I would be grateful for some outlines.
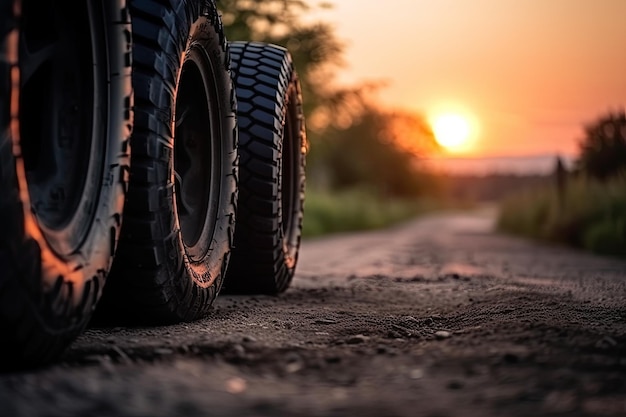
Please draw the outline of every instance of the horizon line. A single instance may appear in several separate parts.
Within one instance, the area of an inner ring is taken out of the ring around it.
[[[530,154],[517,156],[513,155],[491,156],[448,156],[428,157],[428,156],[420,158],[423,160],[443,160],[441,159],[450,160],[485,160],[520,159],[554,158],[559,157],[571,159],[577,158],[577,155],[562,153],[555,153]]]

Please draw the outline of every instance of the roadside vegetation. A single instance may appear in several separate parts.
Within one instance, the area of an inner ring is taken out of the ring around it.
[[[561,199],[553,187],[548,187],[527,192],[504,201],[498,223],[500,230],[547,241],[565,244],[603,254],[626,257],[626,178],[616,178],[606,182],[582,178],[576,178],[570,182]]]
[[[547,241],[564,244],[588,250],[596,253],[626,258],[626,117],[623,111],[602,117],[585,128],[585,136],[580,146],[580,154],[574,171],[570,172],[555,170],[554,185],[541,187],[509,198],[502,203],[498,224],[500,230],[507,232]]]
[[[441,208],[441,203],[436,200],[421,198],[400,198],[386,199],[378,197],[375,192],[367,189],[354,189],[343,191],[330,191],[308,190],[305,205],[305,215],[303,227],[303,234],[304,238],[342,232],[377,229],[390,226],[410,219],[422,214]]]

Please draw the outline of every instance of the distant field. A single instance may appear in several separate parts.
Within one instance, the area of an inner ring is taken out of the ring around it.
[[[502,203],[498,224],[500,230],[511,233],[586,249],[601,254],[626,257],[626,178],[619,178],[606,183],[601,183],[581,178],[570,180],[563,195],[559,196],[555,187],[543,187],[532,191],[528,191],[507,199]]]

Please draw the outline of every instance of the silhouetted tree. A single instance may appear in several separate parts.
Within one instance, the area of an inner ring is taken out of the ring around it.
[[[345,129],[333,128],[328,131],[326,139],[320,143],[315,156],[322,161],[316,167],[328,176],[329,186],[337,189],[359,187],[367,187],[385,195],[409,197],[423,194],[432,186],[427,183],[418,163],[418,156],[428,151],[434,144],[432,133],[425,122],[419,116],[390,112],[383,112],[377,109],[367,108],[361,116]]]
[[[615,113],[610,113],[585,127],[585,136],[580,144],[580,155],[578,161],[578,168],[584,173],[591,177],[601,180],[605,180],[613,176],[626,169],[626,115],[623,110]]]

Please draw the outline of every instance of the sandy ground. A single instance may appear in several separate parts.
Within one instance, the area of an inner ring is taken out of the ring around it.
[[[433,416],[626,416],[626,262],[493,234],[493,212],[483,212],[438,214],[382,232],[344,235],[307,241],[303,245],[297,275],[289,291],[277,297],[219,296],[211,316],[199,322],[156,328],[91,328],[75,343],[59,364],[38,371],[0,375],[0,416]]]

